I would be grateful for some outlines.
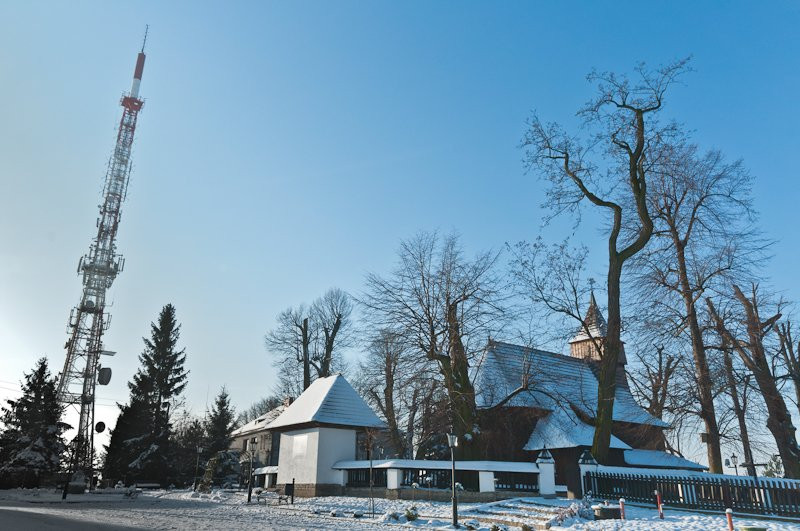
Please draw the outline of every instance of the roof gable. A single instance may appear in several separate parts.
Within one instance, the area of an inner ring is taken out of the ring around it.
[[[309,424],[319,424],[381,428],[385,425],[342,375],[338,374],[333,376],[317,379],[289,406],[274,420],[266,427],[270,429]]]

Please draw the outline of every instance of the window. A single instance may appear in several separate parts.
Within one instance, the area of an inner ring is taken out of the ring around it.
[[[273,432],[271,435],[271,445],[269,455],[268,466],[277,466],[279,457],[280,445],[281,434],[277,432]]]

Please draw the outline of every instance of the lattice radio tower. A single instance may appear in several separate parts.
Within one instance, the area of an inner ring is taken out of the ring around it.
[[[111,370],[99,368],[99,359],[102,354],[114,354],[103,350],[102,335],[109,327],[111,315],[106,312],[106,293],[124,266],[124,259],[116,251],[116,237],[121,215],[121,206],[126,197],[131,169],[131,152],[138,115],[144,103],[138,96],[145,60],[144,46],[148,35],[146,29],[142,49],[138,55],[131,90],[120,99],[123,110],[114,151],[109,161],[97,223],[97,233],[87,254],[80,259],[77,272],[82,278],[83,289],[80,301],[71,311],[67,328],[69,338],[65,345],[67,352],[65,363],[58,381],[58,398],[62,404],[79,410],[80,416],[77,434],[72,443],[72,460],[70,466],[72,472],[82,471],[86,479],[91,481],[93,471],[95,387],[97,383],[107,384]]]

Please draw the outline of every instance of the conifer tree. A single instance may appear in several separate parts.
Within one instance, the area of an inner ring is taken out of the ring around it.
[[[41,358],[37,362],[32,372],[24,375],[25,381],[22,387],[22,396],[16,400],[7,400],[7,407],[2,408],[2,421],[4,428],[0,436],[0,488],[17,487],[37,487],[45,477],[54,473],[58,470],[66,449],[62,434],[70,426],[60,421],[63,408],[57,399],[56,379],[50,375],[46,358]]]
[[[131,396],[129,404],[120,406],[121,412],[117,424],[112,433],[104,468],[106,477],[120,479],[128,483],[135,479],[143,479],[166,484],[174,472],[171,459],[169,414],[171,406],[186,386],[188,374],[184,367],[186,349],[178,349],[177,345],[180,334],[180,327],[175,319],[175,307],[168,303],[160,312],[158,323],[151,323],[151,338],[143,338],[145,347],[139,358],[142,365],[129,384]]]
[[[207,433],[208,449],[211,456],[215,455],[218,452],[228,450],[232,439],[231,434],[235,426],[235,412],[233,407],[231,406],[229,396],[224,386],[223,386],[216,398],[211,410],[208,416],[206,429]]]

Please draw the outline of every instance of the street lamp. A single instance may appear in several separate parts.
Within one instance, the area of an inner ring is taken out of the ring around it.
[[[247,504],[251,503],[252,490],[253,474],[253,467],[254,449],[257,442],[257,437],[253,437],[250,441],[250,450],[249,454],[250,460],[249,472],[248,483],[248,495]]]
[[[447,434],[447,439],[451,454],[451,460],[452,468],[451,472],[452,494],[452,523],[453,527],[458,528],[459,526],[458,522],[457,507],[456,481],[455,474],[455,456],[454,451],[458,444],[458,438],[455,434]]]
[[[196,465],[195,478],[193,490],[196,491],[197,489],[197,485],[199,470],[199,460],[203,449],[200,445],[196,447],[197,452]]]
[[[733,465],[735,469],[736,474],[738,477],[738,457],[734,454],[732,454],[730,458],[730,460]]]

